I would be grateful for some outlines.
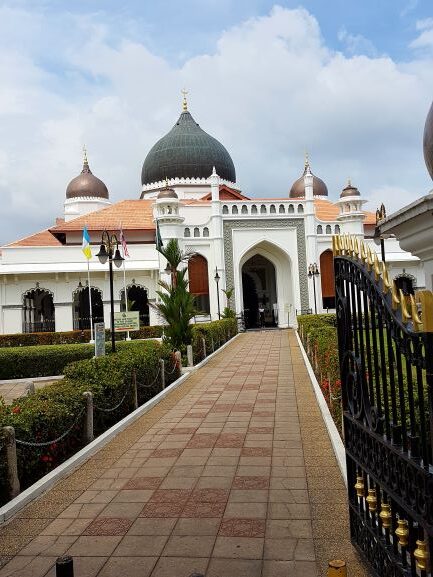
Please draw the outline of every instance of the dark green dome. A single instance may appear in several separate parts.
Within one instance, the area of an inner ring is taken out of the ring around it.
[[[235,167],[231,158],[225,147],[219,142],[200,128],[189,112],[184,110],[181,114],[177,122],[171,130],[152,147],[143,164],[141,179],[143,185],[149,184],[173,178],[208,178],[211,174],[214,166],[218,175],[223,179],[235,183],[236,179]]]

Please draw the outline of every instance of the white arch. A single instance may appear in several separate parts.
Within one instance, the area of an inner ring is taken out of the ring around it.
[[[266,238],[262,238],[250,244],[240,255],[234,270],[235,276],[235,288],[236,310],[243,310],[242,266],[252,257],[258,254],[270,261],[273,265],[275,270],[276,289],[278,312],[278,326],[283,327],[291,326],[296,324],[293,273],[293,264],[290,256],[284,248],[274,242],[270,241]],[[289,313],[291,319],[288,321]]]

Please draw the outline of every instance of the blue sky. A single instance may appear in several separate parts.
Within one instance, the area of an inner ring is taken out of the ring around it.
[[[3,210],[0,216],[0,244],[50,226],[62,212],[66,185],[80,170],[82,144],[87,144],[92,171],[106,182],[112,199],[139,198],[141,165],[149,148],[175,123],[180,107],[180,89],[187,86],[191,111],[201,126],[224,144],[233,157],[241,189],[250,196],[284,196],[302,170],[304,150],[309,149],[313,170],[327,183],[331,198],[336,198],[350,176],[374,209],[383,200],[392,211],[428,192],[432,185],[422,159],[422,130],[433,95],[433,7],[430,0],[316,0],[273,2],[254,0],[114,1],[0,0],[0,135],[0,195]]]

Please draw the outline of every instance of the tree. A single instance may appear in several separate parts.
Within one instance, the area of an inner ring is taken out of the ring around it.
[[[167,324],[165,328],[165,333],[173,348],[179,349],[184,345],[190,344],[192,339],[192,328],[189,321],[197,314],[195,303],[195,297],[188,291],[187,267],[177,270],[180,264],[188,261],[195,253],[181,250],[176,239],[172,239],[168,242],[166,247],[161,246],[158,250],[167,260],[171,276],[171,282],[160,281],[158,283],[162,290],[156,291],[160,301],[153,306],[157,309]]]
[[[235,311],[230,307],[230,301],[233,295],[234,291],[234,287],[231,287],[233,288],[223,290],[223,291],[226,296],[227,301],[227,305],[224,309],[222,314],[222,318],[234,318],[236,315]]]

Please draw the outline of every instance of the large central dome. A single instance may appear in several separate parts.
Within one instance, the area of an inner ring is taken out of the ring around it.
[[[177,122],[169,132],[155,144],[149,152],[143,164],[141,179],[143,185],[159,182],[167,178],[208,178],[211,174],[214,166],[218,175],[223,179],[235,183],[236,179],[235,167],[231,158],[225,147],[219,142],[200,128],[188,111],[184,109]]]

